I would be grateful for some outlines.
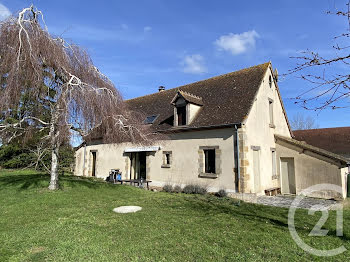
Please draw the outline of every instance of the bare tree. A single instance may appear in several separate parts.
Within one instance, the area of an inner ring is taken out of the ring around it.
[[[12,17],[0,23],[0,137],[3,142],[25,135],[29,137],[32,132],[48,132],[43,138],[42,145],[49,143],[52,161],[50,173],[51,177],[49,188],[53,190],[58,188],[58,151],[61,144],[68,141],[71,135],[71,130],[75,130],[85,137],[93,130],[98,130],[100,136],[107,142],[115,142],[130,141],[135,142],[151,141],[152,134],[140,120],[139,116],[128,110],[121,97],[111,81],[94,66],[87,52],[75,45],[68,43],[61,38],[56,38],[50,35],[45,24],[43,14],[32,6],[22,10],[17,17]],[[38,160],[45,151],[42,147],[38,151]],[[49,116],[44,114],[49,111]]]
[[[302,105],[305,109],[320,110],[330,107],[334,109],[344,107],[349,107],[350,87],[350,56],[349,51],[350,45],[348,42],[350,35],[350,1],[347,1],[345,10],[341,10],[329,11],[328,14],[332,14],[347,19],[348,26],[342,34],[334,37],[335,43],[332,47],[335,55],[328,57],[323,56],[317,52],[308,50],[302,53],[302,55],[294,58],[300,61],[295,68],[289,71],[289,73],[300,73],[300,78],[312,84],[312,88],[306,90],[295,98],[295,103]]]
[[[318,126],[315,121],[311,116],[306,116],[300,112],[293,116],[293,117],[290,122],[292,130],[300,130],[313,129],[318,128]]]

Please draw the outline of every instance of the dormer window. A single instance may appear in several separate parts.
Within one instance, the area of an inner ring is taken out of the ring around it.
[[[199,97],[180,90],[177,93],[171,102],[172,105],[174,105],[174,126],[179,126],[190,125],[199,111],[199,110],[203,104],[202,100],[203,99]]]
[[[177,107],[177,117],[178,121],[177,121],[179,126],[182,125],[186,125],[187,123],[187,115],[186,104],[185,106]]]

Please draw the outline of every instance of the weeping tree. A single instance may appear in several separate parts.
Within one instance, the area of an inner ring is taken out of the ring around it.
[[[151,142],[152,134],[140,120],[141,116],[129,110],[123,102],[122,97],[111,81],[96,68],[87,52],[76,45],[67,42],[61,38],[50,35],[45,24],[43,14],[33,6],[20,11],[17,17],[12,17],[0,23],[0,138],[3,144],[19,137],[31,137],[33,133],[44,132],[40,142],[48,145],[51,152],[51,177],[49,189],[54,190],[58,188],[58,159],[59,149],[62,144],[69,142],[73,130],[84,137],[89,137],[89,133],[98,131],[99,136],[103,138],[105,142],[119,142],[130,141],[136,143]]]
[[[295,98],[295,103],[300,105],[306,109],[317,110],[322,110],[326,108],[330,108],[335,109],[350,106],[350,73],[350,46],[349,42],[350,34],[350,1],[347,0],[341,9],[327,12],[330,15],[335,15],[341,18],[345,19],[346,25],[343,32],[339,35],[334,36],[334,44],[332,48],[335,54],[331,55],[325,56],[317,52],[310,50],[301,53],[301,55],[293,58],[298,60],[297,64],[293,69],[289,70],[289,74],[298,74],[300,78],[311,84],[311,87],[307,89]]]

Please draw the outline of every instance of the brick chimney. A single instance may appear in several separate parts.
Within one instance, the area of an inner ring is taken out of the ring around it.
[[[165,91],[165,87],[163,86],[159,86],[158,91],[160,92]]]

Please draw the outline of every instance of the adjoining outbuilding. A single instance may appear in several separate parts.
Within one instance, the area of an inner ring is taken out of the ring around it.
[[[350,158],[350,127],[335,127],[333,128],[322,128],[302,130],[294,130],[293,133],[295,140],[303,141],[311,145],[328,151],[346,158]]]
[[[279,165],[280,178],[281,182],[282,194],[299,194],[302,190],[317,184],[326,184],[337,185],[341,187],[343,192],[341,194],[331,191],[325,191],[314,193],[312,197],[329,198],[345,198],[347,194],[347,176],[349,160],[341,156],[319,148],[310,145],[304,142],[282,136],[276,135],[276,146],[277,156],[280,160]]]

